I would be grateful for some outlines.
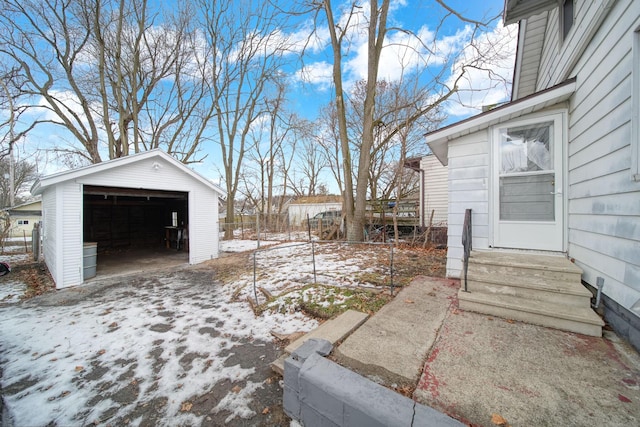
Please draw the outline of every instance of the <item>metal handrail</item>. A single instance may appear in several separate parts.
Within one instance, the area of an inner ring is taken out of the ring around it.
[[[464,291],[468,292],[467,286],[467,282],[468,262],[472,248],[472,209],[466,209],[465,214],[462,233],[462,243],[464,251],[463,265],[464,275]]]

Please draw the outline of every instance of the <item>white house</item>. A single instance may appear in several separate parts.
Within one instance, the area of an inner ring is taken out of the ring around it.
[[[433,214],[433,225],[440,226],[446,226],[448,219],[448,166],[441,164],[437,157],[431,154],[422,157],[407,159],[404,166],[412,169],[420,174],[419,182],[420,186],[419,205],[420,227],[428,227],[432,212]]]
[[[34,225],[41,220],[41,213],[42,205],[40,200],[29,202],[5,209],[9,216],[10,222],[10,227],[8,237],[22,237],[24,236],[31,237]]]
[[[502,259],[524,253],[523,263],[539,254],[559,254],[575,262],[582,274],[581,279],[595,293],[600,281],[605,319],[640,350],[640,2],[632,0],[546,0],[542,1],[506,0],[504,15],[506,24],[519,22],[518,48],[515,67],[512,102],[428,134],[427,143],[442,163],[449,166],[449,230],[447,272],[448,276],[459,276],[463,267],[462,235],[465,209],[472,209],[472,240],[474,253],[505,253]],[[462,297],[475,298],[472,291]],[[469,263],[470,284],[473,269]]]
[[[169,155],[159,150],[153,150],[47,176],[37,181],[32,188],[32,194],[42,196],[43,222],[43,256],[58,289],[83,284],[83,246],[85,242],[96,242],[98,254],[104,250],[161,247],[170,244],[169,240],[178,229],[185,229],[188,234],[188,260],[191,265],[218,257],[218,196],[225,194],[222,190]]]

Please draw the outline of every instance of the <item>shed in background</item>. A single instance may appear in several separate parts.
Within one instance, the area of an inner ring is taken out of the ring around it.
[[[289,224],[293,227],[298,227],[302,226],[307,217],[311,218],[320,212],[331,211],[341,211],[342,207],[342,199],[338,196],[315,196],[317,197],[300,198],[294,203],[289,204],[288,211]]]

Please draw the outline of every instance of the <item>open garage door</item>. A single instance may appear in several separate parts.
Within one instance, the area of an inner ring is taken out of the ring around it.
[[[171,258],[171,262],[188,263],[188,220],[188,193],[167,191],[95,186],[84,185],[83,194],[83,241],[97,244],[97,275],[116,273],[128,269],[139,270],[146,264],[157,262],[164,266],[168,262],[167,258]]]

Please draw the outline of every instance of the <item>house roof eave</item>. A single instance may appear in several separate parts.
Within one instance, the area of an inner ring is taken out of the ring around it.
[[[558,0],[537,0],[533,1],[527,0],[505,0],[505,5],[503,9],[503,17],[504,25],[508,25],[522,20],[534,15],[556,8],[560,4]]]
[[[519,117],[526,114],[535,112],[567,100],[575,91],[577,79],[573,78],[552,87],[477,115],[426,134],[427,144],[442,164],[446,166],[448,162],[448,142],[472,133],[486,129],[491,126]]]

